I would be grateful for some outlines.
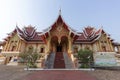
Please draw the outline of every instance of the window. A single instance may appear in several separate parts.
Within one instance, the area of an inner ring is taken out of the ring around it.
[[[88,47],[85,48],[88,50],[90,50],[90,48]]]
[[[76,46],[74,49],[74,53],[78,53],[78,48]]]
[[[12,46],[12,47],[11,51],[15,51],[16,47],[17,46]]]
[[[105,53],[106,51],[106,47],[104,46],[102,46],[102,49]]]
[[[28,47],[28,52],[31,53],[32,53],[34,49],[32,45]]]
[[[40,53],[44,53],[44,48],[43,47],[40,49]]]
[[[90,47],[88,46],[86,46],[85,49],[90,50]]]
[[[104,43],[107,43],[107,41],[104,41]]]
[[[32,45],[31,47],[30,45],[29,50],[33,49]]]
[[[101,43],[107,43],[107,41],[101,41]]]
[[[17,43],[17,41],[14,42]]]

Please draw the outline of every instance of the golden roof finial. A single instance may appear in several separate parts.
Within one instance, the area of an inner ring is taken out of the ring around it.
[[[18,27],[17,21],[16,23],[16,27]]]
[[[59,14],[60,16],[61,14],[61,9],[60,7]]]

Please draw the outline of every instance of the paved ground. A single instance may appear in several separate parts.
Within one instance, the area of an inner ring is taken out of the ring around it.
[[[91,80],[91,79],[95,80],[96,77],[97,79],[98,80],[120,80],[120,70],[103,70],[87,71],[48,71],[50,72],[46,71],[24,71],[23,68],[25,67],[18,66],[16,67],[12,66],[8,66],[0,65],[0,80]],[[82,79],[85,78],[87,79]]]
[[[89,74],[89,73],[81,71],[73,71],[59,70],[51,70],[53,71],[49,70],[37,71],[24,71],[23,68],[25,68],[20,66],[14,67],[16,66],[10,66],[0,65],[0,80],[96,80],[95,78],[87,74]]]
[[[27,76],[25,80],[96,80],[96,78],[92,76],[87,73],[82,71],[80,71],[76,70],[78,71],[72,70],[67,71],[69,70],[44,70],[46,71],[41,71],[35,72]]]
[[[19,68],[19,66],[15,67],[16,66],[10,66],[0,65],[0,80],[23,80],[23,78],[33,72],[28,71],[24,71],[23,69],[24,68],[20,66]]]
[[[97,78],[97,80],[120,80],[120,70],[96,70],[94,71],[90,72],[92,71],[87,71],[87,72]]]

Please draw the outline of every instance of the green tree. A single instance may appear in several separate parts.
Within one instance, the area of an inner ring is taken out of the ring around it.
[[[36,68],[37,67],[36,62],[41,56],[41,55],[37,53],[37,49],[34,53],[33,51],[35,50],[30,50],[32,49],[29,50],[19,54],[19,56],[21,59],[20,63],[21,62],[25,62],[27,66],[28,67],[32,68]]]
[[[91,65],[93,61],[93,51],[86,49],[83,50],[82,48],[79,52],[78,50],[78,59],[81,64],[80,68],[81,67],[83,68],[87,68],[91,67]]]

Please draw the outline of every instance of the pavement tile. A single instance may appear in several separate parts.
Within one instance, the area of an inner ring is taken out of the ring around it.
[[[41,70],[43,71],[38,71],[31,74],[25,77],[25,80],[96,80],[96,78],[87,73],[83,71],[78,71],[80,70],[76,71],[78,70],[69,70],[71,71],[65,70]]]

